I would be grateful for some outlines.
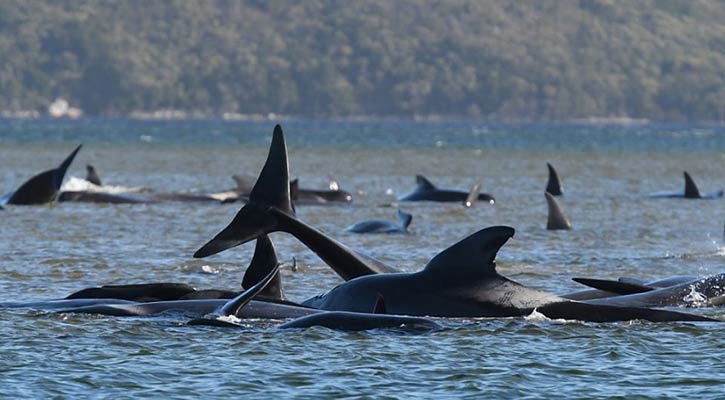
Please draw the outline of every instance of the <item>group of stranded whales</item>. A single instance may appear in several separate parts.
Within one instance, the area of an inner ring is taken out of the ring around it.
[[[295,319],[284,324],[279,328],[319,326],[348,330],[406,327],[417,329],[438,329],[440,325],[428,317],[522,317],[537,312],[549,318],[593,322],[612,322],[639,319],[656,322],[673,321],[719,321],[708,317],[675,311],[648,308],[678,305],[705,306],[725,304],[725,273],[707,278],[685,277],[664,282],[616,281],[585,278],[576,280],[595,289],[559,296],[519,284],[497,273],[495,259],[499,250],[514,234],[514,229],[506,226],[495,226],[479,230],[437,254],[418,272],[406,273],[347,247],[296,217],[292,195],[299,199],[300,192],[290,180],[286,143],[281,127],[276,125],[267,159],[251,191],[238,193],[245,203],[229,225],[196,252],[193,257],[206,257],[256,239],[255,253],[242,283],[243,291],[213,290],[197,290],[188,285],[176,283],[155,283],[107,286],[83,289],[62,299],[28,303],[3,303],[0,307],[31,307],[69,313],[90,313],[121,316],[149,316],[176,311],[192,318],[193,325],[235,326],[243,318]],[[345,281],[328,292],[297,303],[286,300],[283,293],[278,261],[268,233],[285,232],[294,236],[315,253]],[[438,189],[422,176],[418,176],[418,189],[399,200],[461,201],[468,204],[475,198],[493,203],[493,196],[478,193],[479,184],[469,192]],[[550,178],[546,193],[549,210],[548,229],[568,229],[572,226],[552,196],[563,194],[557,171],[549,164]],[[399,211],[401,225],[380,221],[360,225],[356,230],[404,232],[413,217]],[[55,190],[50,198],[57,196],[63,176],[80,146],[58,168],[39,175],[50,174]],[[98,175],[89,169],[89,178],[100,183]],[[324,200],[323,191],[308,196]]]

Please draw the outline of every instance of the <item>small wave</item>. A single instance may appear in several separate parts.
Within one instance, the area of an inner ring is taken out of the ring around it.
[[[134,193],[143,191],[146,189],[142,187],[131,187],[108,185],[101,185],[103,186],[96,185],[84,179],[71,176],[67,182],[61,187],[61,191],[83,191],[113,194],[128,193]]]

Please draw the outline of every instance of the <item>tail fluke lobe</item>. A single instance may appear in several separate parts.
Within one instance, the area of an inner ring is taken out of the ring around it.
[[[254,255],[250,264],[243,278],[242,285],[243,289],[249,289],[262,280],[268,275],[271,270],[277,266],[278,260],[272,243],[267,235],[261,235],[257,240]],[[280,274],[278,272],[266,287],[259,294],[260,297],[270,298],[277,300],[284,300]]]

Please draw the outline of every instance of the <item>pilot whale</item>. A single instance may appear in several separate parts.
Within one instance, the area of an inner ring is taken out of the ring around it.
[[[378,297],[372,313],[343,312],[325,311],[311,309],[305,310],[308,314],[280,325],[278,329],[286,329],[297,328],[302,329],[317,326],[323,326],[331,329],[351,331],[356,331],[376,329],[393,329],[409,331],[426,331],[440,329],[440,325],[429,319],[417,317],[394,315],[387,315],[382,295]],[[264,289],[278,272],[279,263],[268,272],[265,277],[241,294],[218,308],[212,313],[202,318],[194,319],[187,323],[190,325],[230,326],[234,327],[239,326],[237,322],[245,306]]]
[[[561,318],[600,322],[642,319],[653,321],[713,321],[709,318],[670,311],[596,305],[567,300],[557,296],[520,285],[497,274],[494,261],[497,251],[515,233],[513,228],[503,226],[487,228],[472,235],[434,257],[422,271],[415,273],[379,273],[350,251],[338,251],[343,247],[294,217],[289,196],[287,151],[282,130],[278,124],[275,128],[267,160],[250,196],[250,202],[240,210],[229,225],[195,253],[194,257],[204,257],[244,243],[259,235],[278,230],[291,233],[323,258],[339,274],[349,280],[325,294],[305,301],[304,305],[331,311],[365,312],[372,309],[378,294],[385,298],[388,311],[394,314],[417,316],[425,315],[448,317],[506,317],[527,315],[536,310],[550,318]],[[349,269],[341,267],[347,261],[356,265]]]
[[[404,234],[408,233],[408,227],[412,220],[412,215],[399,210],[397,213],[399,220],[397,224],[389,221],[377,219],[362,221],[355,224],[345,229],[347,232],[358,233],[395,233]]]
[[[14,192],[7,196],[6,204],[21,205],[34,205],[50,203],[55,201],[68,168],[83,145],[79,145],[76,149],[72,151],[68,157],[56,168],[39,173],[24,183]]]
[[[449,202],[464,202],[469,197],[469,193],[464,191],[451,189],[441,189],[432,184],[428,179],[421,175],[416,175],[416,188],[411,192],[403,196],[399,197],[398,201],[426,201]],[[479,193],[477,197],[478,201],[484,201],[492,204],[496,201],[493,196],[487,193]]]
[[[698,199],[715,199],[722,198],[724,193],[722,189],[716,192],[707,194],[702,194],[692,178],[688,172],[684,171],[685,186],[684,191],[680,192],[679,191],[671,192],[667,191],[654,193],[650,195],[650,197],[663,198],[675,198]]]

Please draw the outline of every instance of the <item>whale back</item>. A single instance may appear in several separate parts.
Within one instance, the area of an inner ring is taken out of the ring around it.
[[[44,171],[28,180],[16,190],[8,200],[8,204],[23,205],[32,205],[49,203],[55,201],[58,192],[60,188],[66,172],[82,145],[79,145],[57,168],[50,170]]]

